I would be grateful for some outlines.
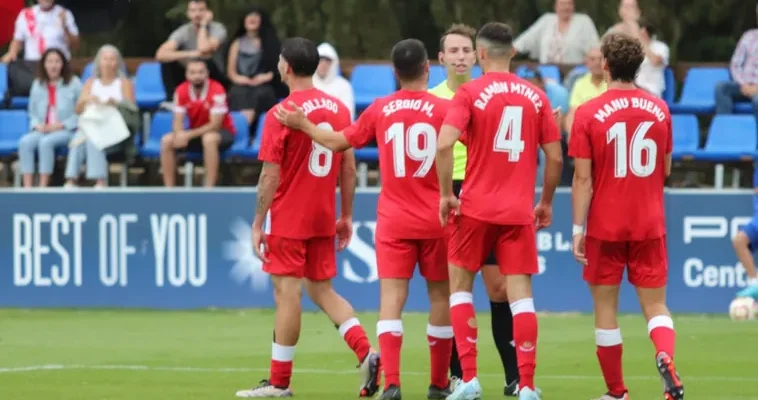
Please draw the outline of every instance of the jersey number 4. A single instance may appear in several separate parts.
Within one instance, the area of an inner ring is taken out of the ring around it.
[[[655,162],[657,154],[657,143],[652,139],[645,137],[654,122],[643,122],[638,125],[627,148],[627,124],[624,122],[616,122],[607,133],[607,143],[611,145],[612,141],[615,145],[614,170],[614,175],[617,179],[627,177],[629,169],[634,176],[641,177],[648,177],[654,172],[656,166]],[[646,158],[643,162],[643,152],[648,153]]]
[[[324,177],[329,175],[332,167],[333,151],[314,141],[312,143],[312,149],[309,158],[309,170],[311,174],[317,177]],[[317,125],[319,128],[327,130],[333,131],[332,126],[326,122],[322,122]]]
[[[436,156],[437,146],[437,131],[433,126],[427,123],[418,123],[412,124],[406,131],[405,126],[402,122],[398,122],[391,125],[386,133],[385,143],[391,144],[392,148],[393,167],[395,177],[406,177],[406,155],[410,159],[421,163],[417,169],[413,174],[413,177],[422,178],[426,176],[432,167]]]
[[[525,150],[525,143],[522,139],[522,131],[523,107],[519,106],[506,106],[503,111],[495,138],[493,150],[496,152],[503,152],[508,153],[508,162],[518,162],[520,159],[520,154]]]

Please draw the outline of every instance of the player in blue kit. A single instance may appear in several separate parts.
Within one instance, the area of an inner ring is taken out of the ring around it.
[[[754,171],[754,195],[753,199],[754,209],[754,214],[753,218],[747,225],[743,226],[741,230],[733,240],[733,244],[737,258],[745,269],[748,279],[748,286],[737,293],[737,297],[751,297],[758,300],[758,272],[756,268],[753,252],[758,244],[758,164]]]

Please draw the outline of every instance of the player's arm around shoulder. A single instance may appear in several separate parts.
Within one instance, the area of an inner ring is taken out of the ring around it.
[[[349,148],[349,144],[341,132],[335,132],[333,126],[327,122],[322,122],[318,124],[313,123],[308,117],[301,106],[292,101],[288,101],[280,104],[275,107],[269,112],[275,121],[286,129],[303,132],[314,141],[332,151],[341,152]],[[339,107],[344,108],[344,106]]]

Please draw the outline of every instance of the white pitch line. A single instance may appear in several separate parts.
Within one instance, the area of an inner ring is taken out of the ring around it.
[[[41,365],[14,367],[0,367],[0,374],[20,373],[42,371],[79,370],[114,370],[137,371],[175,372],[208,373],[269,373],[269,368],[218,368],[196,367],[165,366],[129,365],[71,365],[47,364]],[[702,376],[698,377],[686,376],[687,380],[692,380],[712,382],[743,382],[758,383],[758,377],[750,377]],[[295,368],[294,374],[319,375],[349,375],[356,374],[355,370],[302,369],[301,369]],[[601,376],[577,375],[538,375],[536,379],[573,381],[592,380],[600,380]],[[659,377],[651,374],[650,376],[628,376],[624,379],[631,380],[646,381],[651,380],[658,381]],[[417,376],[427,376],[429,372],[411,371],[402,371],[402,375]],[[490,377],[502,377],[502,373],[480,373],[479,376]]]

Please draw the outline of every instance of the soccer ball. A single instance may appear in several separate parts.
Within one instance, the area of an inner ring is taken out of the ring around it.
[[[747,297],[740,297],[733,300],[730,305],[729,312],[730,318],[734,321],[754,320],[758,314],[758,303],[753,298]]]

